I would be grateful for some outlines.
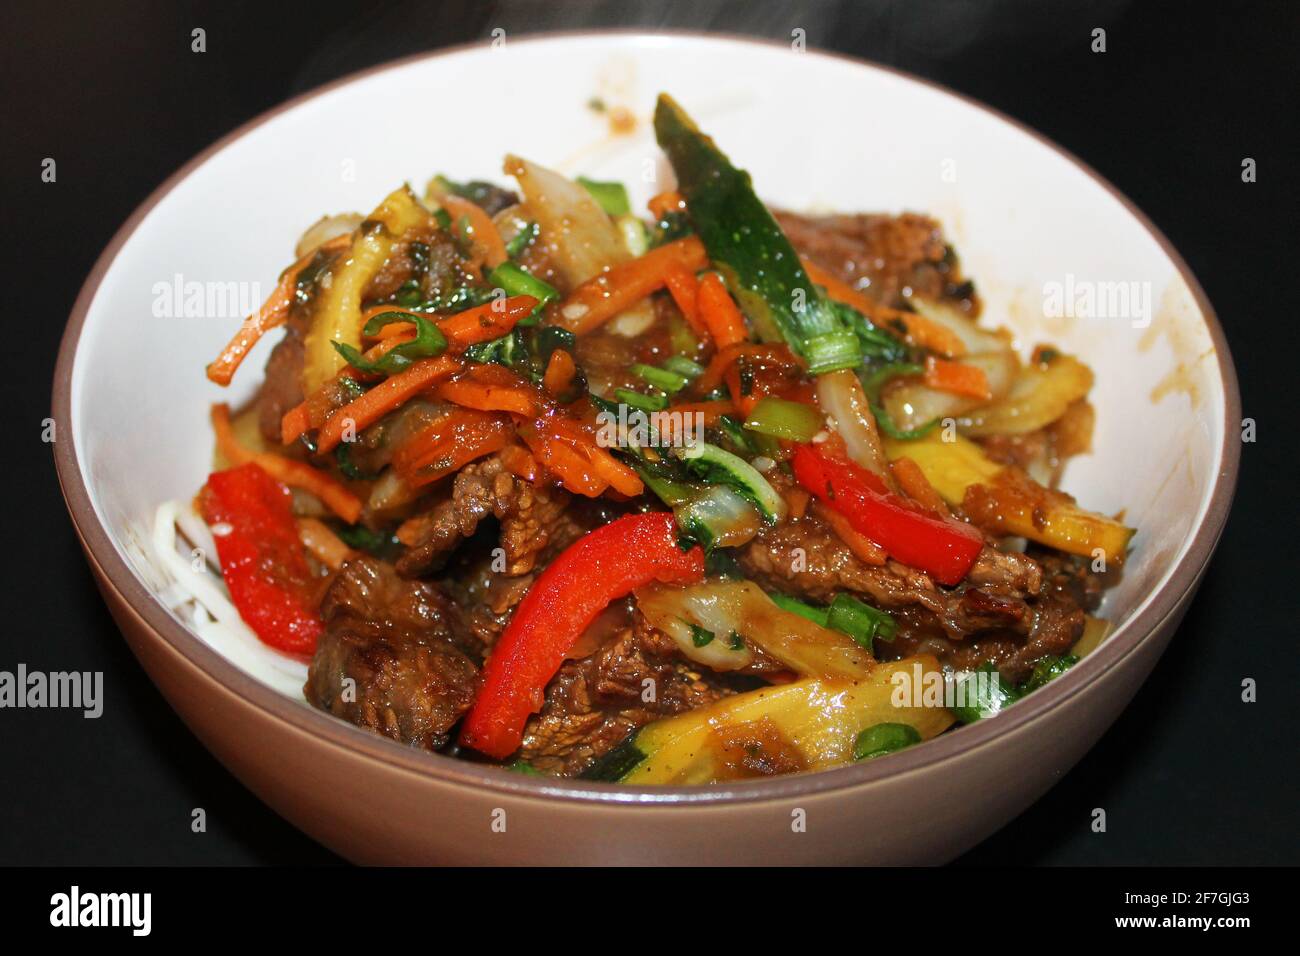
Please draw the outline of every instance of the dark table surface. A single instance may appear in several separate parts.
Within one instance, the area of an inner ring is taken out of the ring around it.
[[[223,2],[96,5],[10,2],[2,36],[4,201],[9,251],[4,257],[11,356],[0,379],[10,434],[5,444],[5,586],[10,617],[0,649],[0,668],[103,671],[107,709],[98,721],[70,711],[0,710],[0,864],[329,863],[338,859],[288,826],[235,781],[188,733],[135,663],[98,598],[63,507],[48,446],[41,442],[55,353],[71,303],[98,253],[131,210],[184,161],[224,133],[289,96],[386,59],[489,36],[604,25],[709,29],[786,39],[802,27],[809,45],[861,56],[925,76],[988,103],[1044,133],[1090,163],[1144,209],[1184,255],[1218,310],[1241,378],[1244,414],[1256,420],[1258,441],[1244,446],[1237,502],[1214,561],[1182,627],[1152,678],[1102,741],[1035,806],[960,861],[969,864],[1295,864],[1297,634],[1295,465],[1295,275],[1297,67],[1300,6],[1288,2],[1224,5],[995,2],[752,3],[693,0],[663,4],[459,2],[431,5],[288,4]],[[43,158],[57,158],[57,183],[40,182]],[[191,53],[191,29],[206,29],[207,53]],[[1089,52],[1094,27],[1108,31],[1105,54]],[[191,833],[191,810],[206,809],[207,833]],[[1090,832],[1090,813],[1106,808],[1107,833]],[[1258,681],[1258,703],[1240,701],[1241,682]],[[1258,181],[1240,179],[1244,157],[1257,160]]]

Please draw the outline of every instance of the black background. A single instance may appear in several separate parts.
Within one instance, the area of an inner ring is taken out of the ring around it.
[[[259,804],[195,742],[139,669],[99,600],[64,511],[48,447],[40,443],[57,346],[74,297],[100,250],[135,206],[185,160],[231,129],[294,94],[386,59],[486,37],[499,25],[510,35],[589,26],[667,26],[749,33],[788,41],[792,28],[806,29],[808,45],[858,55],[936,80],[1024,121],[1085,159],[1144,209],[1187,259],[1220,314],[1241,379],[1244,414],[1257,420],[1258,442],[1244,446],[1237,505],[1199,595],[1156,673],[1102,742],[1040,802],[960,862],[974,864],[1243,864],[1296,862],[1296,525],[1294,436],[1297,53],[1300,5],[1288,2],[1221,5],[1015,2],[723,3],[706,0],[660,4],[455,2],[437,5],[226,3],[6,4],[0,35],[3,77],[4,301],[7,353],[0,379],[5,424],[4,581],[6,609],[0,668],[103,670],[107,704],[99,721],[60,711],[0,710],[0,863],[323,863],[337,860]],[[1239,701],[1244,677],[1259,681],[1259,703]],[[1258,182],[1241,182],[1241,161],[1249,155],[1258,162]],[[1107,29],[1108,52],[1090,53],[1091,29]],[[1088,829],[1094,807],[1107,809],[1108,833]],[[190,30],[207,30],[207,53],[190,52]],[[193,807],[207,810],[207,833],[190,832]],[[45,156],[58,162],[57,183],[39,181]],[[869,105],[854,105],[845,116],[870,123]],[[440,122],[435,103],[418,122]]]

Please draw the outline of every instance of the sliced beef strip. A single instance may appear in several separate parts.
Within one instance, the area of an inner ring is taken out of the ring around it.
[[[578,775],[594,761],[620,743],[635,729],[660,717],[675,714],[710,704],[733,692],[722,683],[696,669],[681,657],[671,638],[650,626],[638,612],[623,629],[587,658],[567,661],[547,688],[544,707],[526,725],[520,757],[545,774]],[[646,686],[653,687],[653,699],[646,700]]]
[[[797,251],[883,305],[898,308],[906,304],[906,298],[912,291],[930,299],[955,299],[966,312],[979,309],[971,285],[963,280],[958,263],[946,243],[940,225],[932,218],[912,213],[898,215],[866,214],[807,216],[777,210],[773,213]]]
[[[495,455],[463,467],[453,478],[451,494],[410,526],[407,551],[396,562],[400,574],[416,577],[437,570],[460,543],[473,535],[481,522],[490,517],[500,521],[500,546],[504,549],[506,567],[497,571],[513,577],[531,572],[540,561],[566,547],[588,529],[572,515],[572,496],[563,490],[525,481],[510,473]]]
[[[436,584],[400,579],[389,565],[368,556],[350,560],[336,576],[321,605],[326,628],[311,664],[303,693],[312,705],[365,728],[419,748],[437,750],[448,742],[450,730],[472,703],[478,686],[478,665],[483,647],[473,636],[453,629],[454,609]]]
[[[843,591],[863,595],[874,605],[890,611],[899,623],[899,632],[892,643],[876,642],[877,653],[888,660],[923,652],[934,653],[951,666],[966,667],[991,659],[1009,679],[1021,679],[1036,658],[1068,649],[1083,631],[1084,612],[1069,590],[1074,579],[1063,572],[1053,572],[1060,585],[1049,588],[1041,565],[1026,555],[1004,553],[985,547],[965,583],[953,589],[939,587],[924,573],[891,560],[881,567],[861,562],[822,520],[811,514],[764,531],[736,554],[744,573],[766,588],[824,604]]]

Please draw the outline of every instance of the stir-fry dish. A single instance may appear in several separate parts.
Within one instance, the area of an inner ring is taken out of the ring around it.
[[[210,381],[225,386],[262,334],[283,326],[256,397],[245,409],[212,408],[218,465],[194,503],[210,531],[231,604],[262,643],[310,664],[304,694],[312,706],[411,746],[536,774],[653,784],[699,784],[831,768],[884,755],[997,713],[1064,672],[1103,637],[1106,625],[1089,615],[1123,564],[1133,531],[1055,488],[1062,464],[1091,444],[1090,369],[1047,344],[1025,356],[1005,333],[976,324],[981,301],[937,223],[921,214],[802,215],[768,208],[752,183],[667,95],[659,97],[653,129],[677,181],[637,215],[622,184],[569,178],[514,154],[503,165],[515,188],[436,176],[421,197],[403,185],[368,215],[328,216],[305,233],[273,293],[206,370]]]

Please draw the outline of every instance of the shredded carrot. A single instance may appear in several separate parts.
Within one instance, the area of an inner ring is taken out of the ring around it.
[[[707,255],[698,237],[690,236],[656,248],[637,258],[620,264],[578,286],[560,307],[557,323],[576,335],[592,331],[664,285],[669,271],[678,267],[693,273],[707,266]]]
[[[925,360],[924,384],[931,388],[985,401],[992,399],[992,394],[986,374],[982,368],[943,359],[930,355]]]
[[[546,391],[554,397],[560,397],[567,391],[573,381],[577,368],[571,355],[566,349],[556,348],[552,352],[543,377],[543,385]]]
[[[464,311],[437,322],[438,328],[446,338],[451,351],[462,351],[472,345],[497,338],[513,330],[517,323],[531,315],[539,301],[532,296],[520,295],[501,300],[496,300]]]
[[[718,399],[706,401],[680,403],[669,406],[668,411],[681,413],[685,415],[699,413],[704,414],[706,424],[713,424],[722,416],[736,414],[736,404],[729,399]]]
[[[685,211],[686,205],[684,197],[678,192],[674,190],[668,190],[651,197],[647,204],[649,210],[656,220],[661,220],[670,213]]]
[[[534,384],[499,365],[493,364],[475,364],[469,366],[461,375],[440,384],[435,391],[437,397],[473,409],[490,412],[497,411],[508,412],[527,417],[537,415],[547,402],[546,398]]]
[[[282,483],[315,495],[333,512],[351,525],[361,516],[362,502],[338,481],[329,475],[305,463],[267,452],[257,452],[247,449],[238,442],[231,427],[228,407],[224,402],[212,405],[211,418],[218,449],[223,457],[233,466],[253,461]]]
[[[731,297],[719,275],[709,272],[699,282],[697,304],[700,317],[710,334],[716,346],[721,349],[747,341],[749,337],[742,314]]]
[[[616,491],[629,497],[634,497],[644,492],[644,485],[634,470],[618,461],[604,448],[597,444],[595,436],[587,432],[582,424],[559,411],[533,422],[533,427],[552,440],[566,445],[589,464],[591,471],[602,483],[612,486]]]
[[[918,464],[911,457],[901,457],[891,462],[890,469],[897,484],[907,496],[929,511],[947,517],[950,513],[948,507],[942,498],[933,487]]]
[[[470,235],[466,237],[469,241],[472,252],[471,268],[484,264],[489,268],[494,268],[508,258],[506,247],[493,221],[480,206],[462,197],[449,193],[438,197],[438,201],[453,216],[453,227],[459,230],[462,218],[468,221]]]
[[[812,506],[817,515],[824,520],[841,539],[854,555],[865,563],[873,565],[885,565],[887,558],[887,553],[868,537],[855,529],[846,517],[826,506],[820,501],[815,501]]]
[[[296,293],[297,276],[319,252],[333,250],[352,240],[350,234],[337,237],[312,250],[283,272],[271,294],[259,309],[246,318],[240,328],[214,361],[207,366],[206,373],[210,381],[222,386],[228,386],[240,364],[265,333],[285,322]]]
[[[462,367],[462,362],[446,354],[437,358],[419,360],[400,373],[389,378],[350,403],[335,411],[320,428],[316,447],[321,453],[330,451],[339,444],[348,428],[358,433],[437,381],[446,377]]]
[[[447,339],[449,352],[458,353],[479,342],[491,340],[507,333],[522,319],[530,315],[538,302],[532,296],[516,296],[466,310],[437,323],[439,329]],[[331,381],[314,396],[309,397],[285,414],[281,422],[281,439],[283,444],[290,444],[311,428],[319,427],[332,409],[321,397],[335,382]],[[362,355],[367,361],[375,362],[392,349],[415,338],[416,332],[408,323],[395,321],[382,326],[375,337],[379,341]],[[363,317],[365,321],[383,312],[404,311],[390,306],[378,306],[368,309]],[[350,365],[338,372],[339,376],[356,378],[361,375]]]
[[[410,489],[423,486],[457,471],[472,461],[504,448],[513,438],[513,424],[503,416],[462,409],[457,409],[422,429],[397,449],[393,458],[393,468]]]
[[[537,482],[539,465],[533,455],[520,445],[512,444],[506,446],[499,451],[498,457],[504,467],[514,475],[528,482]]]
[[[326,525],[318,519],[309,517],[299,517],[297,521],[299,537],[306,549],[322,564],[334,571],[341,569],[344,563],[356,553],[345,543]]]
[[[870,318],[873,323],[886,329],[896,331],[898,322],[906,329],[905,336],[911,344],[948,356],[960,356],[967,352],[965,345],[955,333],[930,319],[915,313],[903,312],[878,303],[805,257],[801,257],[801,262],[810,279],[815,283],[824,287],[832,299],[851,306]]]
[[[793,355],[786,346],[773,344],[737,343],[718,351],[702,375],[695,382],[693,387],[698,394],[708,394],[720,385],[731,366],[741,357],[746,357],[775,364],[793,367],[797,364]]]
[[[562,442],[537,433],[534,429],[521,428],[519,433],[539,463],[559,479],[564,486],[572,492],[594,498],[601,494],[609,484],[594,474],[587,459]]]
[[[665,276],[665,283],[674,301],[687,323],[698,338],[706,341],[709,336],[709,330],[700,318],[697,304],[698,300],[699,283],[693,273],[682,267],[674,266],[668,270]]]

